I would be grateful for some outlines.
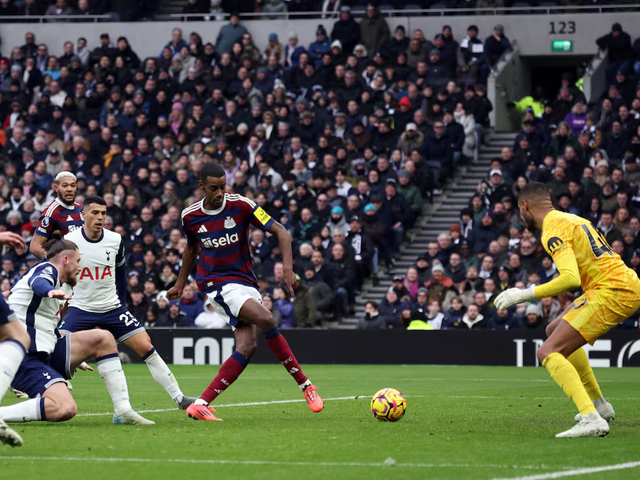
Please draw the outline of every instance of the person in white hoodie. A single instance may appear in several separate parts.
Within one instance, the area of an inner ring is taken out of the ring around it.
[[[476,138],[476,124],[473,115],[466,113],[462,103],[457,103],[454,113],[454,120],[463,127],[465,135],[465,139],[462,150],[463,155],[469,158],[473,158],[477,143]]]
[[[203,312],[198,315],[195,320],[195,324],[197,328],[204,329],[221,329],[228,328],[228,324],[215,310],[215,309],[207,297],[207,300],[205,300]]]

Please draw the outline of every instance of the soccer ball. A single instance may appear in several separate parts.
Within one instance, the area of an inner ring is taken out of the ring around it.
[[[381,421],[386,421],[395,422],[401,419],[405,414],[407,406],[406,400],[400,392],[391,388],[384,388],[377,392],[373,397],[371,401],[371,410],[375,418]]]

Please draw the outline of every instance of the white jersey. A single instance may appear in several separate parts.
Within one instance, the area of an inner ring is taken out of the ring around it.
[[[64,238],[73,242],[78,246],[80,257],[80,272],[77,283],[73,290],[73,295],[69,303],[69,307],[75,307],[83,311],[95,313],[105,313],[120,307],[121,303],[116,289],[116,268],[123,267],[125,262],[124,245],[122,237],[118,234],[103,228],[100,240],[94,241],[88,239],[83,228],[68,233]]]
[[[8,302],[20,321],[24,323],[31,338],[30,353],[40,352],[51,354],[59,337],[57,332],[57,328],[60,321],[60,311],[65,301],[53,298],[37,296],[32,288],[33,282],[38,279],[43,279],[55,289],[61,289],[57,267],[48,262],[44,261],[35,265],[13,286]]]

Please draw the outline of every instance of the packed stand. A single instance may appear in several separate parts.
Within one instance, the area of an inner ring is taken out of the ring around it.
[[[39,20],[24,17],[46,17],[47,23],[73,22],[93,21],[93,17],[97,15],[107,16],[101,21],[134,21],[147,20],[152,17],[159,6],[161,0],[139,0],[135,1],[117,0],[3,0],[0,4],[0,16],[9,18],[3,18],[2,23],[30,22]],[[81,17],[92,17],[86,20]],[[9,17],[18,17],[13,19]]]
[[[557,273],[554,263],[544,250],[537,237],[523,228],[517,206],[517,194],[529,181],[546,182],[557,209],[589,219],[600,231],[613,251],[621,256],[627,266],[640,274],[640,89],[638,85],[640,62],[640,39],[632,46],[630,36],[615,23],[609,33],[597,40],[597,45],[609,52],[608,73],[609,85],[602,97],[588,107],[579,85],[571,75],[565,75],[554,99],[527,97],[514,105],[523,112],[523,123],[512,146],[503,148],[500,157],[493,159],[486,179],[478,187],[466,208],[460,212],[460,222],[438,236],[428,249],[404,275],[394,279],[393,286],[382,301],[366,308],[376,310],[360,322],[360,328],[379,328],[464,329],[542,329],[571,303],[573,295],[548,298],[498,313],[493,306],[493,300],[504,288],[525,287],[550,281]],[[638,328],[638,319],[636,315],[621,324],[618,328]]]
[[[260,51],[236,14],[206,44],[195,31],[186,39],[178,28],[156,58],[139,58],[125,38],[111,39],[108,34],[64,43],[64,54],[56,59],[32,32],[0,62],[0,135],[2,172],[0,179],[0,228],[18,232],[30,240],[45,209],[54,198],[53,177],[65,169],[77,174],[78,203],[87,195],[104,195],[108,208],[107,226],[127,239],[130,310],[148,326],[225,326],[194,286],[178,303],[167,301],[165,292],[175,283],[185,242],[180,223],[182,209],[201,197],[196,176],[205,162],[219,162],[227,173],[228,190],[253,199],[292,233],[296,272],[303,282],[294,302],[282,283],[281,253],[275,239],[255,230],[251,235],[251,248],[261,291],[283,327],[335,326],[354,308],[355,299],[367,277],[377,283],[382,274],[391,275],[406,234],[421,213],[423,201],[431,199],[460,165],[472,158],[491,109],[482,80],[485,58],[469,45],[491,45],[504,35],[500,25],[483,44],[473,26],[459,45],[448,25],[431,42],[417,29],[410,38],[401,26],[392,33],[376,8],[370,6],[367,19],[357,23],[345,6],[329,32],[321,24],[311,45],[301,45],[292,31],[283,46],[277,33],[270,33],[265,51]],[[3,252],[1,291],[6,291],[36,259],[25,250]]]

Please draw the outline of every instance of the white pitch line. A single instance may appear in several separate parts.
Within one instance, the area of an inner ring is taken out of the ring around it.
[[[266,405],[278,404],[301,403],[307,401],[304,399],[291,399],[289,400],[278,400],[259,402],[250,402],[230,404],[213,404],[212,406],[216,408],[231,407],[261,406]],[[345,400],[370,399],[370,395],[363,395],[361,396],[352,396],[328,398],[322,399],[325,401],[338,401]],[[139,413],[157,413],[174,411],[178,411],[177,407],[168,409],[159,409],[137,410],[135,411]],[[84,413],[76,415],[78,417],[105,416],[113,415],[113,412],[104,412],[102,413]]]
[[[422,468],[492,468],[515,469],[551,469],[549,465],[528,465],[484,464],[422,463],[405,463],[392,461],[378,462],[298,462],[276,461],[248,460],[204,459],[161,459],[139,458],[93,457],[51,457],[29,456],[0,456],[3,461],[9,460],[24,461],[63,461],[119,463],[123,462],[138,463],[167,463],[190,464],[216,464],[249,465],[292,466],[331,467],[367,467],[376,468],[385,467]]]
[[[504,478],[495,478],[492,480],[547,480],[573,476],[590,474],[602,472],[628,469],[640,467],[640,461],[630,462],[605,466],[584,468],[572,470],[527,476]]]

